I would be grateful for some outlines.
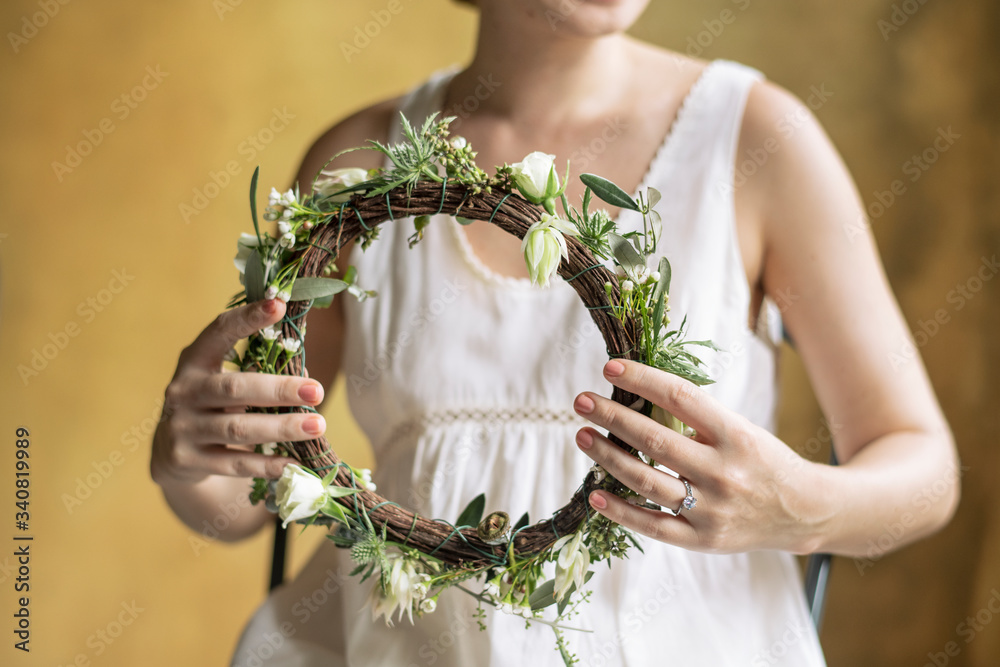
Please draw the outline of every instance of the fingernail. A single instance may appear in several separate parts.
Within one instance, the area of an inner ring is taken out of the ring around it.
[[[595,491],[590,496],[590,502],[592,506],[596,509],[604,509],[607,507],[607,503],[605,499]]]
[[[311,403],[317,403],[322,399],[323,393],[322,387],[318,384],[314,383],[310,383],[302,386],[298,391],[298,395],[301,400]]]
[[[576,441],[579,446],[583,449],[588,449],[592,447],[593,443],[593,438],[589,432],[582,430],[577,433],[576,437]]]
[[[318,417],[312,417],[306,420],[303,424],[303,430],[307,433],[314,435],[318,435],[324,432],[325,426],[325,421],[322,417],[316,416]]]
[[[269,315],[272,315],[276,313],[278,309],[277,299],[264,299],[263,302],[262,308],[265,313]]]
[[[604,370],[605,375],[616,377],[621,375],[625,372],[625,367],[621,362],[612,360],[606,363]]]
[[[595,406],[594,401],[585,395],[581,394],[576,400],[574,404],[578,412],[589,413],[593,411]]]

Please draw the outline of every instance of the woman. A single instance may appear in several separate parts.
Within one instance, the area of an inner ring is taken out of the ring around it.
[[[633,193],[652,185],[663,192],[664,233],[659,249],[673,264],[672,315],[688,317],[692,338],[712,338],[726,353],[707,357],[715,383],[704,390],[640,364],[607,360],[604,344],[574,292],[565,283],[543,290],[529,283],[518,240],[481,221],[465,227],[438,215],[421,243],[409,251],[402,223],[388,224],[368,251],[346,246],[337,267],[357,265],[363,287],[380,292],[375,304],[338,297],[333,308],[311,312],[307,344],[311,379],[219,372],[223,355],[238,340],[283,317],[283,303],[264,301],[223,313],[182,352],[153,448],[151,471],[177,515],[195,529],[246,490],[248,476],[276,478],[289,459],[253,454],[249,444],[310,439],[327,429],[320,416],[243,414],[244,406],[318,405],[339,371],[346,373],[351,408],[375,448],[379,491],[426,516],[454,517],[471,497],[485,490],[490,507],[541,519],[563,504],[594,462],[658,505],[677,508],[687,491],[681,480],[628,458],[604,437],[608,430],[680,473],[690,484],[698,504],[676,517],[632,505],[598,490],[589,497],[593,509],[646,536],[645,551],[610,569],[597,569],[577,625],[593,631],[569,636],[583,664],[822,665],[823,659],[791,555],[822,551],[865,558],[872,542],[907,515],[906,530],[893,532],[893,549],[934,532],[949,520],[958,501],[957,483],[925,512],[909,511],[915,496],[956,469],[955,445],[918,357],[900,365],[890,360],[911,341],[868,234],[856,234],[864,207],[841,160],[818,124],[799,101],[749,68],[723,61],[707,63],[649,46],[624,35],[649,0],[482,0],[477,54],[466,69],[440,71],[408,94],[367,108],[334,126],[309,150],[297,177],[303,191],[329,156],[369,140],[398,141],[398,110],[416,123],[437,109],[458,117],[451,129],[469,140],[485,170],[539,150],[571,162],[570,201],[579,202],[582,171],[601,174]],[[234,655],[233,665],[475,665],[560,664],[546,628],[489,611],[483,633],[471,622],[474,600],[453,589],[441,597],[437,611],[390,630],[361,613],[368,589],[346,575],[352,565],[344,553],[324,544],[296,580],[275,592],[250,623]],[[840,468],[808,463],[773,435],[776,347],[782,321],[795,341],[832,427]],[[612,383],[647,398],[697,430],[689,439],[607,399]],[[258,531],[271,516],[255,506],[231,522],[222,538],[236,541]],[[381,167],[375,152],[353,152],[333,166]],[[642,227],[632,211],[616,215],[620,232]],[[764,150],[752,171],[734,167]]]

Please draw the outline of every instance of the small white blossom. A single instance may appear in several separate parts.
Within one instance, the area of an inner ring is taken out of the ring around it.
[[[279,220],[277,226],[280,234],[282,235],[287,234],[291,232],[291,224],[284,220]]]
[[[599,465],[595,465],[590,468],[590,471],[594,473],[594,477],[596,482],[601,482],[605,479],[606,475],[606,471]]]
[[[291,219],[294,215],[293,209],[286,207],[283,211],[281,215],[282,220],[287,220]]]
[[[293,204],[297,203],[296,197],[294,192],[291,188],[281,195],[281,204],[287,207]]]
[[[514,614],[513,604],[505,602],[500,605],[500,611],[506,614]]]
[[[279,246],[289,248],[289,249],[293,248],[296,240],[295,235],[290,232],[281,235],[279,242]]]
[[[258,239],[254,234],[241,233],[237,243],[238,251],[234,259],[234,263],[240,274],[244,274],[246,269],[246,264],[251,252],[259,247]]]
[[[296,353],[299,349],[301,345],[301,340],[289,337],[282,339],[280,344],[283,349],[290,354]]]
[[[530,605],[526,605],[518,608],[520,615],[525,618],[533,618],[534,614],[532,609]]]
[[[269,206],[265,211],[263,218],[267,221],[273,221],[278,220],[281,214],[276,207]]]
[[[271,285],[266,288],[265,294],[265,299],[273,299],[277,296],[279,291],[277,286]]]
[[[659,282],[661,278],[661,273],[658,271],[654,270],[650,275],[650,280],[653,282]]]
[[[282,302],[287,303],[290,301],[290,293],[286,290],[282,290],[277,293],[275,298],[282,301]]]
[[[436,600],[433,598],[429,598],[423,600],[420,604],[420,610],[426,613],[431,613],[435,611],[436,607]]]
[[[272,207],[280,205],[283,203],[283,198],[281,194],[273,186],[269,195],[269,205]]]
[[[618,278],[624,278],[627,274],[624,268],[620,265],[615,265],[615,273]]]
[[[371,491],[375,491],[377,489],[376,485],[372,480],[372,474],[370,469],[364,468],[359,471],[361,476],[362,486]]]
[[[265,443],[261,444],[261,453],[269,456],[274,455],[276,452],[277,445],[274,441],[270,443]]]
[[[460,150],[467,146],[467,140],[463,137],[457,136],[451,139],[450,143],[453,148]]]
[[[490,580],[492,581],[487,582],[484,588],[484,593],[494,598],[499,597],[500,593],[500,589],[498,583],[494,580]]]
[[[269,341],[276,340],[280,334],[280,330],[272,326],[268,326],[260,330],[260,334],[264,339]]]
[[[412,614],[414,604],[418,598],[414,596],[413,582],[420,580],[420,575],[417,571],[418,562],[414,559],[401,554],[392,553],[386,556],[389,562],[388,575],[376,580],[369,598],[372,611],[372,621],[384,616],[386,625],[393,626],[391,616],[398,609],[398,620],[402,619],[404,612],[408,615],[410,622],[413,622]],[[387,586],[383,587],[383,578]]]
[[[633,289],[634,286],[632,280],[625,280],[621,286],[621,291],[624,293],[630,293]]]

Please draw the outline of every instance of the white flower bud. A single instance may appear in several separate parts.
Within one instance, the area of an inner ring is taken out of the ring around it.
[[[624,293],[628,293],[632,292],[634,286],[631,280],[625,280],[621,286],[621,291]]]
[[[460,150],[467,146],[467,140],[463,137],[457,136],[452,138],[450,143],[453,148]]]
[[[290,249],[294,247],[295,241],[295,235],[289,232],[289,233],[283,233],[279,240],[279,246],[285,247]]]
[[[290,294],[287,290],[282,290],[277,293],[276,298],[287,304],[290,300]]]
[[[661,278],[661,275],[659,271],[653,271],[650,275],[650,279],[654,282],[659,282]]]
[[[260,333],[264,339],[269,341],[276,340],[279,336],[280,330],[272,326],[268,326],[260,330]]]
[[[277,225],[279,234],[283,236],[291,232],[291,224],[284,220],[280,220]]]
[[[286,350],[289,354],[293,354],[297,352],[301,345],[301,341],[294,338],[289,337],[283,339],[280,344],[282,348]]]
[[[271,285],[266,288],[265,294],[265,299],[273,299],[277,296],[279,291],[277,286]]]
[[[436,607],[436,600],[432,598],[424,599],[420,604],[420,610],[426,613],[431,613],[435,611]]]

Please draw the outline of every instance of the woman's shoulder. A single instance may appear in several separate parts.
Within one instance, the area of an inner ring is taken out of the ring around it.
[[[343,150],[367,145],[368,140],[384,142],[388,140],[389,127],[403,97],[401,95],[377,102],[353,112],[322,132],[305,153],[299,171],[299,187],[304,192],[308,192],[311,186],[312,178],[333,156]],[[381,166],[382,162],[381,155],[376,151],[355,151],[329,164],[330,168],[345,166],[359,167],[369,169]]]

